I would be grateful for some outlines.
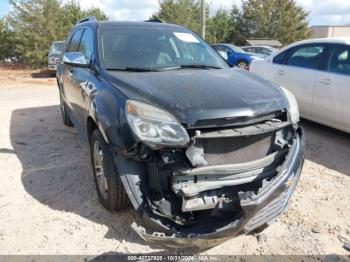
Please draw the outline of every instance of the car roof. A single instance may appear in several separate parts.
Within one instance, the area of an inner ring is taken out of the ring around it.
[[[211,45],[217,45],[230,46],[236,46],[234,44],[224,43],[215,43]]]
[[[277,49],[275,48],[270,46],[264,45],[255,45],[251,46],[245,46],[241,48],[247,48],[251,47],[255,48],[258,47],[270,49]]]
[[[350,37],[339,37],[335,38],[326,38],[310,39],[299,41],[294,44],[300,44],[317,43],[327,43],[344,44],[349,45],[350,43]]]
[[[156,22],[152,22],[144,21],[146,22],[126,21],[85,21],[87,22],[78,23],[73,27],[77,27],[89,25],[93,25],[97,24],[99,28],[118,27],[136,27],[155,28],[162,28],[185,29],[185,27],[173,24],[164,23]]]
[[[277,56],[286,50],[290,49],[290,48],[305,44],[316,44],[320,43],[329,44],[339,44],[350,45],[350,37],[339,37],[335,38],[324,38],[308,39],[299,41],[288,45],[284,47],[277,52],[273,54],[270,56],[268,57],[273,57]]]

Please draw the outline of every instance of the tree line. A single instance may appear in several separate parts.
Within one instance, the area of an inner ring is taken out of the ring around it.
[[[207,23],[206,30],[206,40],[211,43],[223,42],[232,43],[239,45],[244,45],[247,39],[262,38],[277,39],[283,44],[287,44],[310,37],[307,18],[309,14],[304,9],[296,4],[295,0],[242,0],[242,5],[240,9],[234,4],[229,10],[221,8],[216,11],[213,15],[210,15],[209,5],[207,5],[206,19]],[[168,23],[172,23],[182,25],[187,27],[200,34],[200,16],[201,12],[200,5],[200,0],[161,0],[159,10],[153,14],[152,19],[159,19]]]
[[[49,47],[53,41],[65,39],[70,29],[75,25],[78,20],[88,16],[94,16],[99,20],[109,20],[106,15],[100,8],[92,8],[84,11],[78,3],[72,0],[64,4],[59,0],[9,0],[13,10],[0,20],[0,59],[13,56],[19,57],[25,64],[36,67],[45,65]],[[296,4],[295,0],[242,0],[241,9],[234,5],[228,10],[220,8],[212,15],[208,5],[206,11],[207,20],[206,39],[209,43],[221,42],[234,43],[238,45],[244,45],[246,39],[257,38],[270,38],[279,40],[284,44],[307,38],[309,34],[307,17],[308,13]],[[152,15],[151,19],[159,19],[165,22],[182,25],[200,34],[200,0],[159,0],[159,9]]]
[[[99,20],[107,20],[108,18],[102,10],[98,8],[91,8],[87,10],[83,10],[78,3],[72,0],[63,5],[61,0],[9,0],[12,7],[12,11],[0,20],[0,59],[15,56],[20,58],[27,65],[36,67],[43,66],[47,63],[47,54],[50,46],[53,41],[61,40],[65,40],[70,29],[75,25],[77,21],[87,16],[94,16]]]

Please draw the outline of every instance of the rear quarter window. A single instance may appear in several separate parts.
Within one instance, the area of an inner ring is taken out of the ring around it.
[[[350,76],[350,46],[344,45],[338,45],[336,46],[332,46],[330,47],[328,59],[326,65],[326,71]]]

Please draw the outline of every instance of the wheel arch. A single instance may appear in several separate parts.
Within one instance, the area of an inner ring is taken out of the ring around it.
[[[245,58],[240,58],[238,59],[237,59],[236,64],[237,66],[240,62],[244,62],[248,64],[249,64],[249,61]]]
[[[109,140],[107,135],[103,127],[100,122],[95,120],[92,116],[89,115],[86,122],[86,126],[87,136],[89,143],[90,143],[91,136],[94,131],[94,130],[98,129],[103,137],[106,143],[109,144],[110,144],[110,140]]]

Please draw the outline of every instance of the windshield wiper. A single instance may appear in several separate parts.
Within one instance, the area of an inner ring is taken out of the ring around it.
[[[121,71],[138,72],[157,72],[157,70],[151,68],[147,68],[131,67],[127,67],[125,68],[106,68],[106,70],[115,71]]]
[[[119,71],[138,72],[158,72],[171,70],[182,69],[190,68],[201,69],[222,69],[221,67],[217,66],[201,64],[183,64],[185,65],[176,66],[165,68],[161,68],[157,69],[151,68],[131,67],[121,68],[106,68],[106,70],[115,71]]]
[[[210,65],[200,64],[183,64],[185,65],[181,65],[180,68],[192,68],[207,69],[222,69],[221,67],[217,66]]]

